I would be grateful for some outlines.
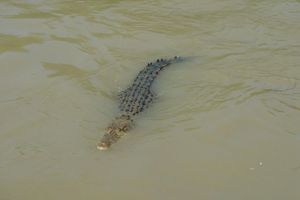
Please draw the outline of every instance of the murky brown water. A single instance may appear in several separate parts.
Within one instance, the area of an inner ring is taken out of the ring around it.
[[[146,199],[180,200],[187,199],[239,200],[300,200],[300,31],[300,1],[290,0],[240,1],[236,0],[220,1],[215,0],[133,1],[116,1],[2,0],[0,6],[0,194],[0,200],[107,199]],[[161,57],[167,57],[175,55],[193,57],[189,61],[169,68],[163,72],[157,81],[154,89],[158,95],[156,102],[136,122],[136,127],[108,152],[101,152],[96,149],[96,144],[104,133],[104,129],[118,112],[116,95],[130,84],[133,78],[145,63]]]

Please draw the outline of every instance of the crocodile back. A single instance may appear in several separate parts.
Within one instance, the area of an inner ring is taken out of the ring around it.
[[[133,116],[140,113],[148,107],[152,102],[155,96],[151,90],[152,84],[159,73],[162,70],[167,66],[171,64],[180,60],[181,58],[176,56],[176,57],[169,59],[159,59],[154,62],[148,63],[146,67],[138,73],[131,86],[124,91],[120,93],[119,97],[120,99],[120,103],[119,108],[122,113],[129,116]]]

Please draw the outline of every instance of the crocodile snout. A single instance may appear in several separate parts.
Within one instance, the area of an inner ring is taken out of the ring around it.
[[[97,149],[102,150],[107,150],[108,149],[110,145],[104,142],[100,142],[97,146]]]

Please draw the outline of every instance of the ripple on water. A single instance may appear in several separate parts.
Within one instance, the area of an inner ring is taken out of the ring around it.
[[[259,101],[268,109],[275,107],[266,102],[278,101],[278,103],[291,109],[298,111],[299,107],[297,100],[299,93],[297,95],[298,87],[298,80],[292,78],[270,74],[262,73],[258,71],[255,76],[244,77],[235,79],[234,77],[228,76],[229,72],[222,70],[217,73],[218,69],[214,69],[213,74],[211,70],[203,71],[198,77],[191,75],[186,75],[190,78],[183,81],[179,76],[169,80],[163,88],[172,88],[165,91],[159,92],[158,103],[154,108],[156,110],[157,116],[171,118],[177,116],[194,113],[213,111],[228,107],[247,103],[249,101]],[[210,75],[219,76],[219,78],[210,79]],[[222,75],[218,75],[218,73],[223,73]],[[168,76],[167,71],[165,76]]]

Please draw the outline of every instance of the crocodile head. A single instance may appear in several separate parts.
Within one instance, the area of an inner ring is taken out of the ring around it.
[[[130,127],[130,123],[131,121],[127,118],[121,117],[117,119],[110,125],[110,126],[106,128],[106,131],[103,137],[97,147],[100,150],[105,150],[109,148],[112,144],[116,142],[123,136],[124,136]]]

